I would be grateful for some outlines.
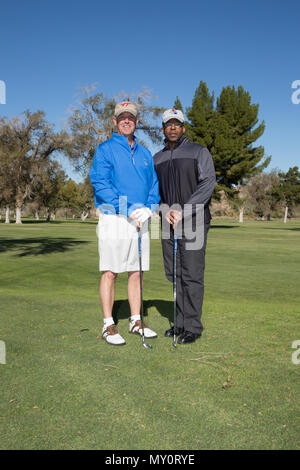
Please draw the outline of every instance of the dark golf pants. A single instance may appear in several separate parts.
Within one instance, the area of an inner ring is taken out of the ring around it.
[[[207,236],[210,225],[205,223],[204,230],[204,243],[202,248],[198,250],[187,250],[185,245],[186,241],[184,238],[178,239],[176,264],[177,262],[176,291],[176,305],[177,313],[176,326],[196,334],[200,334],[203,330],[203,326],[201,322],[203,299],[204,295],[204,280],[205,256]],[[174,255],[174,239],[172,233],[170,239],[162,239],[162,244],[164,264],[166,276],[169,281],[173,283]]]

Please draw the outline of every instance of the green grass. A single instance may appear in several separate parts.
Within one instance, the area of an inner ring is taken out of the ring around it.
[[[1,449],[252,449],[299,449],[299,366],[292,363],[292,341],[299,339],[300,222],[246,222],[240,226],[236,221],[214,221],[209,234],[206,262],[206,287],[203,316],[204,334],[195,344],[172,348],[172,341],[162,336],[172,316],[172,286],[164,277],[160,242],[153,239],[151,249],[151,271],[144,275],[144,294],[147,323],[160,334],[149,351],[142,347],[140,338],[128,334],[128,304],[126,300],[126,274],[118,276],[116,296],[120,331],[127,341],[126,347],[114,348],[101,340],[102,317],[98,297],[99,274],[95,222],[25,223],[21,226],[0,224],[0,293],[1,297],[0,338],[6,345],[6,364],[0,365],[0,419]]]

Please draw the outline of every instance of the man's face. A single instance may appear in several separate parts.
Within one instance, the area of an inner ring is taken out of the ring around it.
[[[117,131],[119,135],[126,136],[126,137],[134,134],[135,129],[138,122],[138,119],[130,113],[126,112],[120,114],[117,118],[115,117],[113,118],[115,126],[117,127]]]
[[[181,122],[176,119],[171,119],[165,123],[162,129],[163,132],[166,138],[169,142],[174,143],[180,139],[184,133],[185,132],[185,128]]]

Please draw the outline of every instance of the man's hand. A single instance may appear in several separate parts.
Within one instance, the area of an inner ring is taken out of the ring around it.
[[[129,217],[130,219],[134,220],[138,228],[141,228],[143,224],[136,219],[133,215],[132,213]]]
[[[131,213],[130,218],[135,221],[138,227],[141,228],[144,222],[150,218],[152,214],[151,210],[145,207],[137,209]]]
[[[174,210],[169,210],[165,216],[166,219],[172,226],[174,230],[175,228],[178,223],[182,218],[182,214],[180,211]]]

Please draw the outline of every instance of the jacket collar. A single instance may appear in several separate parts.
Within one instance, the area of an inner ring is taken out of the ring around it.
[[[184,142],[188,141],[187,137],[185,135],[181,135],[183,136],[177,141],[175,143],[173,150],[174,150],[183,144]],[[164,140],[165,146],[163,149],[163,151],[171,150],[168,145],[168,143],[167,139]]]
[[[117,143],[118,143],[127,149],[135,150],[137,146],[137,143],[136,138],[134,135],[133,140],[133,144],[131,148],[130,148],[127,137],[119,135],[118,133],[114,132],[113,132],[112,136],[112,140]]]

